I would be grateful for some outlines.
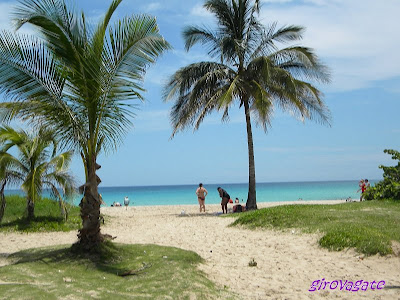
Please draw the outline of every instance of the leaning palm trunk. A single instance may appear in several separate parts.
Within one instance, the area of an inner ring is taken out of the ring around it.
[[[246,119],[247,131],[248,152],[249,174],[249,183],[248,196],[246,204],[246,208],[249,210],[257,209],[256,198],[256,192],[255,169],[254,151],[253,142],[252,129],[251,125],[250,112],[248,100],[246,99],[244,102],[244,106]]]
[[[29,221],[33,219],[34,217],[34,202],[29,196],[27,199],[27,205],[26,210],[27,214],[27,218]]]
[[[4,194],[4,189],[6,184],[6,180],[5,179],[2,183],[2,185],[0,191],[0,202],[1,200],[0,207],[0,222],[1,222],[4,215],[6,204],[6,200]]]
[[[100,199],[98,191],[98,185],[100,181],[99,177],[96,174],[96,169],[100,168],[100,166],[96,164],[96,159],[94,155],[93,158],[86,160],[87,174],[87,181],[84,187],[84,195],[80,204],[81,211],[82,227],[79,231],[78,236],[78,243],[82,248],[87,250],[91,249],[95,249],[97,245],[103,241],[104,239],[100,232]]]
[[[67,221],[68,219],[68,211],[64,202],[62,199],[59,199],[60,212],[62,217],[64,221]]]
[[[61,215],[64,221],[67,221],[68,219],[68,210],[65,204],[65,203],[62,198],[57,189],[54,185],[51,185],[51,189],[56,198],[58,198],[58,199],[60,210]]]

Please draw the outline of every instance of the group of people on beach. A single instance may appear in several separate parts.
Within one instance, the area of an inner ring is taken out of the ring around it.
[[[228,214],[228,209],[227,207],[228,203],[233,203],[233,200],[231,200],[230,195],[223,188],[219,187],[217,189],[221,198],[221,201],[222,213]],[[205,199],[208,194],[208,191],[204,188],[202,183],[200,183],[198,189],[197,187],[196,193],[200,207],[200,212],[205,212]],[[246,209],[239,204],[239,200],[237,197],[235,200],[235,204],[233,208],[234,213],[235,212],[243,211]]]
[[[361,179],[359,182],[359,190],[358,188],[357,192],[361,191],[360,200],[360,202],[363,201],[364,192],[370,187],[370,183],[369,183],[368,179]]]
[[[124,201],[124,205],[126,208],[130,205],[129,204],[130,201],[128,196],[125,196]],[[114,201],[112,205],[111,203],[111,207],[120,207],[122,206],[121,203]]]

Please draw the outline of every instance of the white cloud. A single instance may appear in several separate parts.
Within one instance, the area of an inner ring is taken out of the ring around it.
[[[359,151],[364,148],[358,147],[332,147],[310,146],[305,146],[301,147],[295,146],[297,147],[262,147],[257,149],[258,151],[267,152],[288,153],[286,152],[305,153],[318,152],[318,153],[322,152],[323,153],[336,153],[341,152],[339,153],[355,152]]]
[[[330,2],[326,0],[304,0],[304,2],[309,3],[316,5],[326,5]],[[332,0],[329,1],[333,2]]]
[[[172,53],[179,59],[179,63],[183,66],[185,66],[191,63],[195,62],[208,61],[213,60],[207,54],[204,50],[200,52],[191,49],[189,52],[188,52],[184,50],[173,50]]]
[[[275,3],[279,4],[292,2],[294,0],[265,0],[261,2],[266,3]]]
[[[305,26],[307,30],[301,44],[315,49],[317,53],[333,70],[333,83],[330,89],[337,90],[355,89],[367,86],[371,81],[383,80],[400,75],[400,58],[397,54],[400,44],[400,39],[396,38],[398,34],[398,13],[400,9],[400,1],[390,0],[383,2],[372,0],[334,0],[328,1],[320,0],[313,0],[282,6],[264,4],[261,14],[261,18],[265,24],[278,21],[280,25],[291,24]]]
[[[213,16],[208,10],[203,7],[203,4],[197,4],[191,9],[190,14],[192,16],[200,17],[205,18],[211,18]]]
[[[147,70],[145,78],[145,82],[149,82],[162,87],[168,80],[170,76],[174,74],[179,68],[183,67],[195,62],[207,61],[212,60],[204,51],[200,53],[192,50],[189,52],[182,50],[178,50],[174,49],[168,52],[165,56],[170,56],[170,59],[164,59],[164,57],[160,57],[160,62],[158,62],[154,65],[151,65],[149,69]]]
[[[144,7],[144,11],[149,12],[153,12],[161,9],[162,8],[162,4],[158,2],[153,2],[148,4]]]

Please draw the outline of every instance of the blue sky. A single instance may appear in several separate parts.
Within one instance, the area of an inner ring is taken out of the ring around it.
[[[400,47],[398,15],[400,4],[398,0],[377,1],[373,0],[264,0],[260,15],[262,22],[267,25],[275,21],[280,25],[301,25],[307,28],[301,45],[312,47],[332,72],[332,84],[320,86],[333,117],[331,128],[307,121],[303,123],[286,114],[277,111],[270,130],[265,134],[261,128],[253,127],[257,182],[267,182],[330,180],[341,180],[365,178],[380,179],[382,175],[379,164],[392,164],[392,159],[382,151],[387,148],[400,150],[400,124],[398,115],[400,110],[400,57],[397,52]],[[184,52],[181,32],[185,25],[200,24],[213,27],[214,18],[202,8],[202,1],[192,0],[175,0],[153,1],[124,0],[116,12],[117,17],[140,13],[146,13],[156,16],[162,34],[174,49],[165,54],[148,70],[145,81],[146,93],[146,102],[139,106],[132,130],[127,133],[124,143],[117,152],[99,156],[98,162],[103,166],[99,173],[104,186],[151,185],[248,182],[247,144],[244,112],[237,107],[232,107],[229,123],[221,123],[218,113],[208,117],[197,132],[190,130],[178,134],[170,141],[171,129],[168,115],[172,103],[162,103],[161,90],[167,78],[179,68],[193,62],[208,60],[207,53],[198,46],[188,53]],[[108,7],[110,0],[76,1],[76,7],[83,10],[94,21],[99,19]],[[10,12],[16,1],[0,1],[0,29],[11,29]],[[78,180],[82,180],[84,176],[80,160],[76,158],[71,167]],[[21,28],[29,34],[29,28]]]

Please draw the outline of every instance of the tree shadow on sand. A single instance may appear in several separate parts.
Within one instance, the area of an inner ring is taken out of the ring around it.
[[[30,229],[36,225],[34,224],[41,223],[55,223],[62,224],[64,221],[62,217],[46,216],[37,216],[39,217],[35,217],[31,220],[26,219],[28,218],[22,218],[16,219],[12,221],[0,224],[0,228],[13,229],[15,229],[19,231],[25,231]]]
[[[216,212],[210,213],[182,213],[182,212],[179,214],[175,214],[175,216],[180,217],[217,217],[223,214],[219,213],[214,213]]]
[[[61,248],[53,249],[45,248],[29,249],[11,254],[7,253],[0,253],[0,256],[4,257],[11,262],[9,265],[17,265],[35,263],[43,263],[47,265],[84,265],[93,267],[100,271],[121,276],[127,272],[126,267],[120,266],[120,262],[123,260],[124,256],[119,247],[110,242],[105,242],[105,243],[92,252],[81,252],[75,245],[69,246],[60,246]],[[138,255],[142,253],[137,252]]]

